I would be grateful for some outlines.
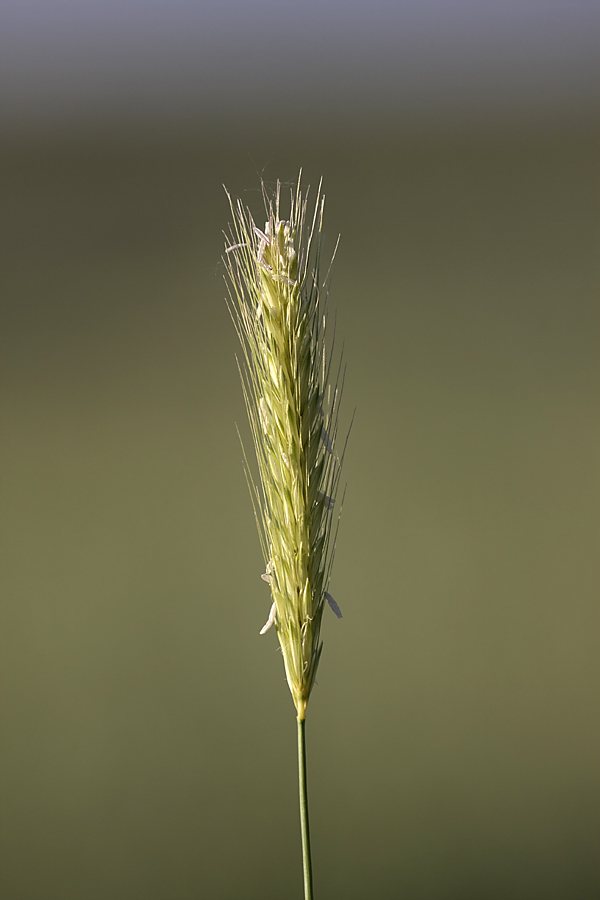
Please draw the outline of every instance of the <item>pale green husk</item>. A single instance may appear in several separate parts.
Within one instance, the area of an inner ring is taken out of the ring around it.
[[[335,546],[332,530],[335,501],[342,461],[336,454],[337,418],[341,390],[339,365],[333,385],[326,343],[327,287],[321,282],[319,270],[324,199],[319,190],[312,215],[307,221],[307,202],[298,185],[290,194],[288,220],[281,220],[279,182],[272,199],[263,188],[267,222],[263,230],[257,227],[248,208],[230,199],[233,221],[225,258],[232,316],[243,348],[242,381],[258,466],[258,486],[246,466],[266,568],[263,579],[270,584],[273,605],[268,624],[275,623],[281,646],[287,679],[299,718],[303,719],[321,655],[320,627],[326,598],[339,616],[339,609],[327,591]]]

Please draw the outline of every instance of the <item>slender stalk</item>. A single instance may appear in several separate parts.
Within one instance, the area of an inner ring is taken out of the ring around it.
[[[304,884],[304,892],[305,900],[312,900],[313,896],[312,873],[309,826],[307,784],[306,761],[305,726],[305,717],[298,719],[298,751],[299,785],[300,814],[301,826]]]

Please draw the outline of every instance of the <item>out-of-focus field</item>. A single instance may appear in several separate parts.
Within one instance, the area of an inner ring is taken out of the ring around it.
[[[325,619],[321,673],[309,707],[308,740],[315,876],[319,900],[504,900],[590,900],[600,895],[599,689],[600,685],[597,195],[597,146],[592,130],[583,127],[412,134],[381,128],[264,136],[264,130],[147,139],[7,144],[2,153],[2,556],[2,896],[8,900],[276,900],[301,897],[294,715],[273,633],[258,638],[270,606],[234,422],[247,434],[219,258],[229,217],[222,181],[260,216],[259,179],[324,179],[328,249],[342,233],[331,291],[347,365],[345,423],[357,409],[345,468],[348,488],[331,590],[345,617]]]

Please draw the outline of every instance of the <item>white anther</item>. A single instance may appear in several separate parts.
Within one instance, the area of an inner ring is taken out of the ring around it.
[[[266,623],[260,631],[260,635],[266,633],[272,626],[276,620],[276,606],[273,602],[268,619]]]
[[[266,572],[261,575],[261,579],[269,584],[272,584],[272,575],[274,571],[274,562],[271,558],[267,563]]]
[[[270,238],[259,229],[258,227],[254,226],[254,229],[253,229],[255,233],[266,245],[270,244]]]
[[[342,618],[342,614],[340,609],[338,605],[332,596],[326,591],[324,593],[329,605],[335,614],[338,618]]]
[[[321,492],[318,492],[318,498],[323,501],[324,506],[328,510],[333,510],[335,503],[335,498],[328,496]]]
[[[333,447],[332,442],[324,425],[321,432],[321,438],[324,443],[326,448],[330,454],[333,453]]]

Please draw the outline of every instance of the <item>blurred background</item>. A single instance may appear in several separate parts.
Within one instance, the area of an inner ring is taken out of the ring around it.
[[[294,714],[274,633],[258,638],[270,604],[235,427],[247,434],[220,260],[229,215],[222,183],[262,218],[259,183],[325,180],[327,252],[342,233],[331,289],[347,365],[344,425],[357,409],[344,472],[348,487],[331,590],[345,617],[325,616],[324,655],[307,717],[315,892],[318,899],[583,900],[600,896],[600,701],[597,143],[599,6],[589,0],[402,0],[273,2],[269,0],[4,0],[0,14],[2,205],[2,790],[3,896],[6,900],[300,900],[302,895]]]

